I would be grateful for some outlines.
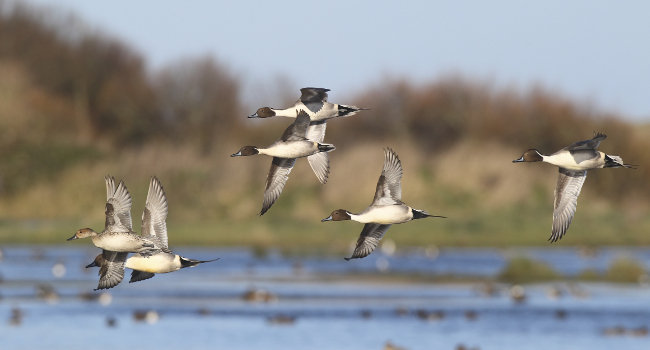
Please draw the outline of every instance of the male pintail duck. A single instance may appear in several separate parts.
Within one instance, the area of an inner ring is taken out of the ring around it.
[[[559,175],[555,192],[552,232],[549,241],[555,242],[562,238],[566,232],[574,216],[577,205],[577,199],[587,175],[587,170],[599,168],[621,167],[632,168],[632,165],[625,164],[620,156],[609,155],[596,150],[600,143],[606,138],[606,134],[598,133],[592,139],[577,142],[550,155],[543,155],[536,149],[529,149],[518,159],[512,162],[536,162],[541,161],[555,165],[559,167]]]
[[[338,209],[333,211],[330,216],[320,221],[332,221],[353,220],[365,224],[358,240],[352,256],[346,259],[362,258],[370,254],[376,247],[390,225],[404,223],[411,220],[429,217],[445,217],[432,215],[424,211],[412,208],[401,201],[401,188],[402,168],[401,163],[396,153],[391,148],[386,148],[384,164],[382,172],[377,183],[375,196],[371,205],[359,214],[354,214],[344,209]]]
[[[311,122],[306,134],[306,138],[319,143],[323,142],[326,130],[326,121],[331,118],[352,116],[362,110],[367,110],[367,108],[361,108],[354,106],[334,104],[327,102],[329,89],[321,88],[306,87],[301,89],[301,96],[294,105],[285,109],[277,109],[269,107],[258,108],[257,112],[249,116],[249,118],[266,118],[277,116],[296,118],[299,110],[303,110],[309,115]],[[309,163],[320,182],[324,184],[327,181],[329,171],[324,171],[324,167],[329,165],[328,153],[322,152],[311,155],[307,157]]]
[[[155,273],[166,273],[176,271],[182,268],[192,267],[202,263],[214,261],[219,259],[207,260],[199,260],[189,259],[173,253],[168,247],[168,238],[166,224],[168,208],[165,192],[159,180],[154,176],[150,182],[145,208],[142,215],[142,236],[154,241],[159,249],[153,255],[146,257],[140,254],[136,254],[123,261],[115,258],[116,253],[104,250],[102,254],[98,255],[92,263],[86,266],[87,268],[95,266],[100,267],[100,280],[97,289],[111,288],[120,283],[123,278],[125,267],[133,270],[131,276],[130,283],[147,279],[153,277]]]
[[[307,129],[310,122],[309,115],[304,111],[300,111],[296,119],[284,132],[281,138],[267,148],[260,148],[253,146],[243,146],[238,152],[231,155],[231,157],[240,156],[248,156],[258,154],[263,154],[273,156],[272,164],[267,178],[262,209],[259,215],[263,215],[272,205],[280,195],[284,187],[297,158],[305,157],[323,152],[329,152],[335,149],[334,145],[320,143],[306,138]],[[317,167],[312,167],[315,171],[317,168],[320,172],[319,177],[326,177],[329,172],[329,163],[321,164],[319,163]],[[324,158],[318,158],[319,162]]]
[[[301,110],[305,110],[311,118],[312,121],[320,121],[338,117],[344,117],[351,116],[362,110],[367,110],[367,108],[361,108],[354,106],[335,104],[327,102],[328,96],[327,92],[331,89],[321,88],[307,87],[300,89],[301,97],[296,101],[294,105],[285,109],[279,109],[268,107],[259,108],[255,113],[249,116],[249,118],[265,118],[279,116],[293,118],[297,118],[297,111]]]
[[[131,197],[123,181],[121,181],[116,187],[114,178],[110,176],[105,177],[107,193],[107,201],[105,207],[105,229],[99,233],[89,228],[84,228],[77,231],[68,241],[81,238],[91,237],[93,244],[102,249],[114,252],[138,252],[147,255],[155,247],[155,243],[149,239],[136,234],[132,229],[132,223],[130,210],[132,202]],[[119,258],[126,257],[126,254],[118,254]]]

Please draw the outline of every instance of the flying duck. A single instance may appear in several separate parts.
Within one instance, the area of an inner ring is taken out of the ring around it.
[[[587,170],[599,168],[622,167],[633,169],[633,165],[625,164],[620,156],[610,155],[596,150],[600,143],[608,136],[598,132],[592,139],[580,141],[574,143],[550,155],[543,155],[536,149],[529,149],[519,158],[513,161],[514,163],[521,162],[535,162],[542,161],[559,167],[559,175],[555,192],[552,232],[549,241],[555,242],[562,238],[568,229],[576,210],[578,197],[587,175]]]
[[[308,139],[306,135],[310,122],[309,116],[304,110],[300,110],[296,119],[284,132],[281,138],[266,148],[261,148],[254,146],[243,146],[238,152],[231,155],[231,157],[242,156],[247,156],[259,154],[265,154],[273,157],[272,164],[267,178],[262,209],[259,215],[262,215],[270,208],[280,195],[284,187],[297,158],[311,156],[311,155],[329,152],[335,149],[334,145],[321,143]],[[317,162],[317,166],[311,166],[315,171],[319,170],[318,177],[326,178],[329,171],[329,164],[327,158],[314,158],[311,162]]]
[[[322,144],[324,139],[326,130],[326,121],[331,118],[352,116],[362,110],[367,110],[367,108],[360,108],[355,106],[335,104],[327,102],[329,89],[323,88],[306,87],[301,89],[301,97],[296,101],[294,105],[285,109],[279,109],[268,107],[259,108],[255,113],[249,116],[249,118],[267,118],[277,116],[296,118],[299,110],[304,110],[309,116],[311,121],[305,138]],[[322,152],[311,155],[307,157],[308,161],[319,181],[324,184],[327,182],[329,171],[324,171],[324,167],[329,167],[329,161],[327,153]]]
[[[320,221],[332,221],[353,220],[365,224],[359,237],[353,253],[347,260],[366,257],[375,249],[383,236],[391,225],[403,223],[416,219],[431,217],[445,217],[432,215],[424,211],[412,208],[401,201],[401,188],[402,168],[401,163],[396,153],[391,148],[386,148],[384,164],[382,172],[377,183],[375,195],[372,204],[359,214],[354,214],[344,209],[338,209],[333,211],[330,216]]]
[[[133,252],[138,252],[144,255],[150,255],[155,246],[154,241],[136,234],[132,229],[131,211],[132,198],[122,180],[116,187],[114,178],[106,175],[105,180],[107,192],[107,201],[105,207],[105,227],[103,231],[99,233],[90,228],[83,228],[79,230],[71,237],[67,239],[68,241],[77,239],[90,237],[94,245],[105,250],[124,253]],[[118,259],[127,254],[118,254]]]
[[[151,178],[145,206],[142,216],[142,236],[156,242],[157,249],[151,256],[144,256],[140,254],[136,254],[123,261],[127,253],[119,253],[105,250],[95,258],[93,262],[85,267],[87,268],[96,266],[100,268],[99,274],[100,278],[97,290],[111,288],[120,283],[124,276],[125,267],[133,270],[130,279],[130,283],[152,278],[155,273],[166,273],[176,271],[182,268],[192,267],[202,263],[214,261],[219,259],[207,260],[199,260],[189,259],[173,253],[168,247],[168,238],[166,224],[168,210],[167,199],[161,183],[155,176]]]

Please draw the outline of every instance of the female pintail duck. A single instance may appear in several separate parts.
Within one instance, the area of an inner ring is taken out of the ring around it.
[[[529,149],[518,159],[512,162],[535,162],[542,161],[559,167],[559,175],[555,192],[552,232],[549,241],[555,242],[562,238],[566,232],[574,216],[577,205],[577,199],[587,175],[587,170],[599,168],[621,167],[632,168],[632,165],[625,164],[620,156],[609,155],[596,150],[600,143],[606,138],[606,134],[598,133],[591,139],[577,142],[550,155],[544,155],[535,149]]]
[[[428,217],[445,217],[432,215],[424,211],[412,208],[401,201],[401,188],[402,168],[401,163],[396,153],[391,148],[386,148],[384,164],[382,172],[377,183],[375,196],[371,205],[359,214],[354,214],[344,209],[338,209],[333,211],[330,216],[320,221],[332,221],[353,220],[365,224],[358,240],[354,251],[351,257],[346,259],[362,258],[370,254],[376,247],[390,225]]]
[[[294,105],[285,109],[277,109],[269,107],[258,108],[257,112],[249,116],[249,118],[266,118],[277,116],[296,118],[298,115],[297,111],[304,110],[309,116],[311,121],[305,138],[319,143],[323,142],[326,130],[326,121],[331,118],[352,116],[362,110],[367,110],[367,108],[361,108],[354,106],[334,104],[327,102],[329,89],[321,88],[306,87],[301,89],[301,96]],[[320,182],[324,184],[327,182],[329,172],[324,170],[324,166],[329,166],[329,161],[327,153],[323,152],[311,155],[307,157],[309,163]]]
[[[263,154],[273,156],[272,164],[267,178],[262,209],[259,215],[263,215],[272,205],[280,195],[284,187],[297,158],[305,157],[323,152],[329,152],[335,149],[334,145],[320,143],[307,139],[306,134],[310,121],[308,114],[304,111],[300,111],[296,119],[284,132],[281,138],[267,148],[260,148],[253,146],[244,146],[238,152],[231,155],[232,157],[239,156],[248,156],[258,154]],[[317,167],[311,167],[321,172],[318,176],[326,178],[329,171],[329,163],[319,163]],[[323,157],[316,160],[322,161]]]
[[[107,201],[105,207],[105,229],[99,233],[89,228],[84,228],[77,231],[68,241],[81,238],[91,237],[92,241],[94,245],[105,250],[116,252],[137,252],[148,255],[153,248],[155,248],[155,243],[149,239],[136,234],[132,229],[132,223],[130,210],[132,202],[131,197],[123,181],[121,181],[116,187],[114,178],[110,176],[105,177],[107,193]]]
[[[125,267],[133,270],[131,276],[130,283],[147,279],[153,277],[155,273],[166,273],[176,271],[182,268],[192,267],[202,263],[214,261],[219,259],[207,260],[199,260],[189,259],[173,253],[168,247],[168,238],[166,224],[168,208],[165,192],[159,180],[154,176],[150,182],[145,208],[142,217],[142,236],[154,241],[159,248],[153,255],[146,257],[138,253],[125,260],[117,258],[117,254],[127,254],[108,251],[104,250],[102,254],[98,255],[93,262],[85,267],[100,266],[100,279],[97,289],[111,288],[120,283],[123,278]]]

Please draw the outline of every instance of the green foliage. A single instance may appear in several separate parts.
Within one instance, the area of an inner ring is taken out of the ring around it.
[[[0,185],[0,192],[9,195],[14,195],[27,188],[34,183],[40,181],[47,181],[56,176],[62,171],[70,167],[83,162],[95,162],[102,158],[102,153],[97,149],[70,144],[49,143],[51,144],[19,144],[0,152],[1,163],[0,174],[2,181]]]
[[[559,275],[550,267],[546,264],[526,257],[516,257],[509,260],[498,276],[498,280],[510,283],[528,283],[554,280],[559,278]]]
[[[607,279],[611,281],[623,283],[637,283],[645,273],[645,268],[639,261],[625,257],[616,259],[612,262],[607,271],[606,274]]]
[[[592,269],[586,269],[582,271],[576,276],[578,280],[587,281],[597,281],[601,280],[605,277],[597,271]]]

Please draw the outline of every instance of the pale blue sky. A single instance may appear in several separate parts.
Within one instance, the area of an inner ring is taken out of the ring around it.
[[[254,96],[262,85],[268,89],[278,76],[287,77],[292,87],[316,86],[331,88],[330,100],[346,100],[341,97],[380,82],[387,76],[409,78],[417,82],[429,81],[448,73],[459,73],[465,76],[490,81],[498,85],[526,88],[537,82],[579,101],[593,102],[599,108],[620,112],[639,120],[650,121],[650,1],[577,1],[549,0],[534,2],[510,0],[476,1],[354,1],[350,0],[312,1],[141,1],[31,0],[37,4],[52,4],[72,10],[88,23],[129,42],[146,57],[151,68],[156,69],[176,59],[211,54],[244,79],[248,96]]]

